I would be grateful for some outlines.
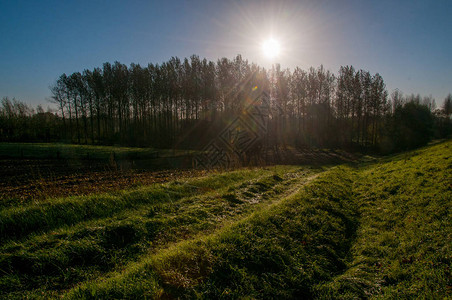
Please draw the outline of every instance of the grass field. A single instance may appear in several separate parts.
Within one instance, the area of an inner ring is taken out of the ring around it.
[[[0,143],[0,157],[9,158],[55,158],[71,160],[102,160],[106,162],[113,156],[118,160],[131,159],[151,159],[161,157],[184,155],[191,152],[179,150],[167,150],[148,148],[141,148],[106,146],[81,145],[50,143]]]
[[[285,166],[245,169],[228,172],[212,172],[200,177],[181,177],[176,180],[103,193],[94,193],[79,196],[42,198],[21,203],[6,200],[0,207],[0,298],[81,298],[100,299],[147,298],[202,298],[206,299],[237,298],[310,298],[329,299],[374,298],[379,299],[452,298],[451,256],[452,252],[452,140],[435,145],[378,160],[331,167]]]

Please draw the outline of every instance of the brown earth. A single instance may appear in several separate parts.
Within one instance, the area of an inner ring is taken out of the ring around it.
[[[0,206],[8,206],[14,203],[20,203],[52,197],[83,195],[106,192],[112,192],[132,187],[157,183],[161,183],[177,179],[202,176],[210,172],[206,170],[187,169],[190,164],[190,159],[186,156],[181,163],[181,158],[161,163],[156,170],[156,164],[145,161],[122,161],[113,164],[86,160],[72,161],[53,159],[0,159]],[[307,165],[330,165],[356,161],[358,157],[347,152],[317,149],[307,149],[280,149],[268,151],[266,162],[262,158],[254,160],[252,158],[247,162],[251,165],[294,164]],[[183,165],[183,169],[178,168]]]
[[[72,196],[115,191],[136,186],[165,182],[176,179],[202,176],[208,172],[204,170],[145,170],[138,168],[120,168],[94,162],[71,162],[48,159],[0,159],[0,206],[8,205],[9,202],[24,202],[51,197]]]

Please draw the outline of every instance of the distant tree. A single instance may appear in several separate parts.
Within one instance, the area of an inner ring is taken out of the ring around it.
[[[292,126],[295,126],[296,133],[295,142],[297,146],[306,146],[306,116],[307,110],[306,106],[307,90],[307,73],[303,70],[298,67],[296,67],[291,75],[289,84],[290,88],[290,98],[292,103],[291,107],[294,114],[294,122]]]
[[[439,132],[441,137],[444,137],[449,135],[452,134],[452,94],[448,94],[444,101],[442,108],[439,112],[439,117],[438,115],[439,123]]]
[[[380,127],[382,121],[382,117],[389,109],[387,101],[387,93],[386,89],[385,84],[382,77],[378,73],[373,76],[371,86],[372,84],[372,105],[371,103],[373,116],[372,131],[372,145],[375,146],[378,144],[378,135]]]
[[[105,96],[105,91],[102,72],[101,68],[95,68],[92,73],[92,74],[88,83],[94,95],[94,105],[96,114],[97,132],[97,140],[100,141],[102,136],[101,128],[101,124],[102,118],[105,118],[105,114],[104,110],[106,105]]]
[[[65,140],[66,138],[67,133],[66,120],[66,115],[65,111],[67,110],[68,102],[67,94],[66,89],[66,78],[64,73],[56,82],[55,84],[49,87],[52,94],[50,101],[55,104],[56,104],[59,110],[62,117],[63,127],[63,136]]]
[[[447,94],[449,95],[445,98],[443,106],[443,110],[445,115],[450,118],[452,114],[452,94]]]
[[[388,142],[390,139],[392,146],[389,148],[385,151],[397,151],[410,149],[427,144],[431,139],[433,131],[433,122],[434,124],[433,116],[427,106],[420,104],[414,99],[397,108],[391,120],[388,124],[391,125],[387,129],[386,135]]]
[[[356,73],[353,66],[342,66],[339,71],[336,94],[336,102],[337,126],[339,139],[339,143],[342,145],[351,144],[353,140],[353,131],[355,116],[355,101],[354,95],[356,95],[355,90],[356,85],[355,83]]]
[[[398,89],[396,89],[392,92],[391,97],[392,111],[390,112],[394,113],[397,108],[402,106],[404,102],[404,100],[403,93]]]
[[[431,96],[427,96],[423,97],[422,101],[422,105],[426,106],[432,113],[436,108],[436,102],[434,98],[430,95]]]
[[[369,138],[370,134],[369,133],[369,129],[371,121],[371,117],[372,89],[372,78],[371,74],[367,71],[360,70],[359,75],[360,79],[359,79],[361,87],[361,97],[362,107],[361,112],[362,116],[358,119],[361,119],[360,132],[358,135],[361,138],[358,138],[362,146],[367,147],[370,143]]]

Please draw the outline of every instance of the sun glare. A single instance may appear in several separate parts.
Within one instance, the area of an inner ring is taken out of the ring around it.
[[[281,47],[280,49],[280,45],[278,41],[272,38],[267,40],[262,44],[262,50],[264,54],[267,58],[273,58],[277,57],[280,53]]]

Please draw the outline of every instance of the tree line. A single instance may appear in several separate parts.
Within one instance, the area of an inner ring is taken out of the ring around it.
[[[445,136],[451,132],[451,94],[446,99],[443,106],[437,110],[434,99],[417,95],[404,96],[398,89],[389,96],[382,76],[343,65],[336,75],[322,66],[305,70],[298,67],[291,71],[276,65],[267,70],[238,56],[231,59],[223,58],[213,62],[194,55],[182,60],[174,56],[165,63],[142,66],[138,64],[104,63],[102,67],[61,75],[51,87],[51,101],[56,107],[56,112],[45,112],[39,107],[36,111],[20,101],[3,98],[0,110],[0,141],[62,141],[81,144],[117,144],[133,146],[150,146],[160,148],[198,148],[210,138],[213,133],[241,110],[245,99],[256,88],[269,94],[272,108],[276,113],[271,120],[277,127],[272,140],[279,145],[352,148],[357,149],[379,149],[385,152],[396,151],[426,143],[433,136]]]

